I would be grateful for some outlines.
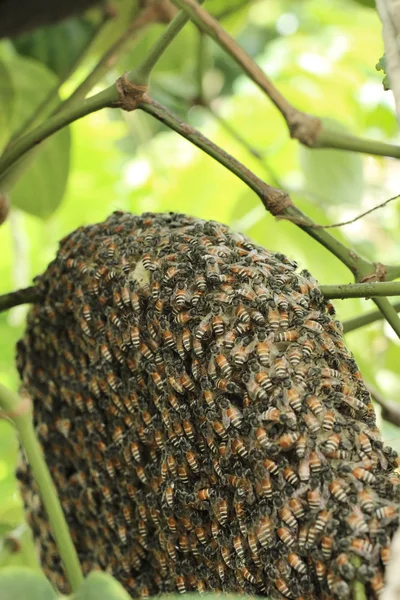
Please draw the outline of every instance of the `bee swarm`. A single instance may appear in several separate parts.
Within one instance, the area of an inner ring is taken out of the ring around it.
[[[371,599],[383,588],[383,573],[390,556],[389,544],[398,524],[400,479],[397,473],[396,453],[382,444],[369,394],[356,365],[342,338],[342,328],[308,272],[296,273],[296,265],[281,254],[271,253],[223,225],[177,214],[146,214],[139,216],[116,212],[103,223],[80,228],[62,240],[57,256],[37,282],[42,298],[30,311],[26,334],[18,345],[18,365],[24,389],[33,397],[36,429],[53,477],[85,572],[97,567],[112,573],[134,597],[146,598],[159,593],[218,590],[266,595],[272,598],[349,598],[353,579],[364,581]],[[68,590],[60,560],[29,468],[22,458],[18,473],[30,524],[40,547],[42,562],[48,576],[63,592]]]

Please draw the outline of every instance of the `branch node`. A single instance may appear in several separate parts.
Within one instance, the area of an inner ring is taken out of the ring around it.
[[[126,73],[117,79],[115,84],[119,95],[119,100],[113,103],[113,107],[117,107],[129,112],[136,109],[139,101],[140,101],[147,90],[148,85],[132,84],[127,77],[128,73]]]
[[[375,269],[374,273],[369,274],[360,279],[361,283],[378,281],[382,282],[386,280],[387,269],[385,265],[381,263],[377,262],[378,263],[374,263],[376,268]]]
[[[289,127],[291,138],[297,139],[301,143],[310,148],[314,147],[319,134],[322,128],[322,124],[319,118],[301,112],[294,109],[291,113],[287,115],[287,122]]]
[[[271,187],[267,194],[264,198],[264,204],[266,208],[273,216],[277,217],[281,217],[285,210],[290,207],[294,206],[289,194],[283,191],[272,188]]]

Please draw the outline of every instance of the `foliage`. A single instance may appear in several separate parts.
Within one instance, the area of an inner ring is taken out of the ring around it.
[[[57,133],[20,162],[24,165],[9,181],[12,215],[1,228],[0,249],[1,293],[30,284],[34,276],[42,272],[55,254],[58,240],[78,226],[104,219],[112,210],[189,212],[199,217],[225,222],[272,250],[286,253],[324,284],[350,281],[348,271],[333,255],[292,224],[268,215],[255,195],[223,167],[143,112],[98,111]],[[336,150],[308,150],[289,138],[285,124],[272,104],[242,74],[237,65],[212,42],[206,41],[202,72],[198,70],[199,36],[195,27],[189,23],[163,56],[151,76],[151,95],[198,128],[270,184],[290,191],[293,203],[317,223],[330,223],[352,218],[397,192],[398,165],[394,161]],[[399,136],[390,96],[384,93],[375,65],[382,52],[379,21],[371,1],[283,0],[273,3],[236,1],[222,23],[273,80],[287,99],[300,109],[334,121],[340,130],[394,142]],[[105,49],[117,40],[128,20],[138,12],[136,0],[117,0],[119,16],[104,25],[71,78],[62,84],[101,20],[101,14],[91,10],[89,21],[78,18],[19,39],[14,43],[0,42],[0,150],[5,149],[17,132],[24,129],[44,99],[60,84],[62,97],[66,97],[92,68]],[[399,341],[382,321],[350,334],[347,340],[367,381],[379,386],[390,397],[397,400]],[[332,234],[370,260],[394,264],[400,262],[398,204],[394,204],[338,231]],[[16,459],[16,439],[11,425],[2,420],[0,424],[0,526],[5,537],[22,522],[22,512],[13,472]],[[0,315],[0,380],[13,390],[19,388],[13,350],[24,326],[25,308],[19,307]],[[101,82],[101,87],[111,84],[122,72],[137,65],[166,26],[152,23],[132,44]],[[21,540],[23,551],[0,556],[1,564],[35,564],[31,543],[25,531]],[[354,299],[335,303],[341,320],[370,309],[372,301]],[[398,429],[382,422],[383,437],[400,451]],[[225,13],[226,1],[209,0],[207,8],[216,15]]]
[[[382,81],[383,86],[386,91],[390,89],[390,83],[388,75],[386,69],[385,55],[383,55],[379,60],[376,65],[377,72],[378,71],[383,71],[384,75],[385,75]]]

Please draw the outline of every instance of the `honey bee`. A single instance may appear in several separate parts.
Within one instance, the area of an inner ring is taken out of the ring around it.
[[[325,564],[320,560],[316,560],[314,563],[315,567],[315,571],[317,576],[318,581],[322,584],[324,583],[326,579],[327,569]]]
[[[281,449],[284,451],[291,449],[298,439],[300,434],[298,432],[292,431],[291,432],[282,434],[278,439],[277,442]]]
[[[329,436],[325,442],[324,446],[324,450],[328,455],[338,450],[341,440],[340,435],[336,433],[334,433]]]
[[[297,485],[299,481],[299,477],[298,476],[292,467],[288,466],[283,469],[283,476],[285,480],[293,486]]]
[[[304,575],[307,571],[307,567],[303,560],[301,559],[299,555],[293,552],[292,552],[287,555],[287,560],[290,566],[296,571]]]
[[[300,412],[302,408],[302,401],[300,396],[296,388],[294,387],[289,389],[288,389],[286,393],[287,395],[288,401],[292,409],[296,412]]]
[[[232,373],[232,368],[227,359],[225,355],[221,354],[218,354],[215,359],[217,365],[221,372],[223,377],[230,377]]]
[[[306,403],[308,407],[316,417],[320,417],[324,411],[323,410],[323,406],[321,401],[319,400],[317,396],[313,395],[314,396],[308,396],[306,399]]]
[[[297,526],[297,521],[294,515],[290,509],[286,505],[279,510],[279,515],[282,520],[291,528],[296,528]]]
[[[397,509],[393,506],[388,505],[386,506],[380,507],[375,511],[377,518],[381,520],[386,519],[391,520],[397,518],[398,518],[399,514]]]
[[[323,419],[322,426],[325,431],[329,431],[329,430],[333,429],[334,426],[336,421],[335,413],[334,412],[330,410],[326,410],[324,414]]]
[[[259,542],[264,548],[268,548],[268,547],[271,542],[273,538],[273,525],[271,520],[268,516],[264,516],[260,518],[256,527],[256,535]]]
[[[299,550],[303,552],[307,544],[307,542],[309,527],[308,525],[304,523],[304,524],[300,525],[298,533],[298,544]]]
[[[315,434],[319,431],[320,427],[320,423],[318,419],[316,418],[314,414],[313,414],[309,412],[303,414],[304,421],[308,429],[311,434]]]
[[[370,484],[375,482],[376,478],[373,474],[366,470],[360,467],[356,467],[356,468],[352,470],[352,473],[355,478],[365,483],[369,483]]]
[[[321,508],[322,502],[322,495],[320,489],[316,488],[318,489],[310,490],[307,493],[307,498],[308,504],[311,510],[318,510]]]
[[[314,342],[310,339],[309,340],[308,338],[303,341],[302,346],[302,351],[305,358],[309,358],[311,357],[313,352],[314,352],[315,346]]]
[[[299,347],[297,346],[293,346],[287,351],[286,355],[290,364],[293,368],[296,368],[299,364],[302,359],[302,353]]]
[[[275,586],[279,592],[281,594],[286,598],[290,599],[294,598],[294,597],[288,586],[286,581],[284,579],[280,578],[276,578],[274,582]]]
[[[330,483],[328,487],[331,494],[333,496],[338,500],[341,502],[347,502],[348,500],[348,495],[343,485],[340,481],[336,480],[335,480]]]

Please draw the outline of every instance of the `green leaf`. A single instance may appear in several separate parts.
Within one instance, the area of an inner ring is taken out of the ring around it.
[[[11,126],[13,114],[13,110],[15,99],[15,91],[10,71],[7,65],[2,61],[0,61],[0,154],[11,137]]]
[[[78,590],[73,596],[73,600],[132,600],[129,595],[118,581],[108,574],[103,572],[93,571],[95,572],[90,573]]]
[[[41,572],[25,567],[6,567],[0,570],[0,594],[1,600],[56,600],[58,597],[51,584]]]
[[[69,172],[70,160],[70,130],[66,128],[57,133],[49,140],[44,142],[39,154],[27,171],[16,184],[10,195],[12,205],[28,213],[41,218],[47,218],[53,213],[62,201],[66,187]]]
[[[14,45],[19,54],[38,60],[50,69],[61,78],[65,77],[82,52],[87,46],[95,31],[95,24],[85,18],[78,17],[69,19],[57,24],[36,29],[34,31],[21,35],[14,41]]]
[[[310,149],[300,146],[300,162],[305,180],[305,187],[308,193],[314,196],[318,203],[327,206],[334,204],[347,204],[351,206],[356,206],[360,203],[364,189],[363,163],[360,154],[340,150],[322,149]],[[348,133],[347,128],[335,120],[330,119],[322,119],[323,124],[339,132]]]
[[[52,214],[62,200],[66,187],[70,163],[70,136],[69,129],[65,128],[44,142],[32,152],[25,160],[24,171],[10,191],[11,204],[33,215],[44,218]],[[14,131],[19,129],[23,124],[57,84],[57,79],[46,67],[33,60],[15,56],[7,64],[12,75],[13,85],[16,93],[13,124]],[[17,169],[22,168],[18,164]]]

